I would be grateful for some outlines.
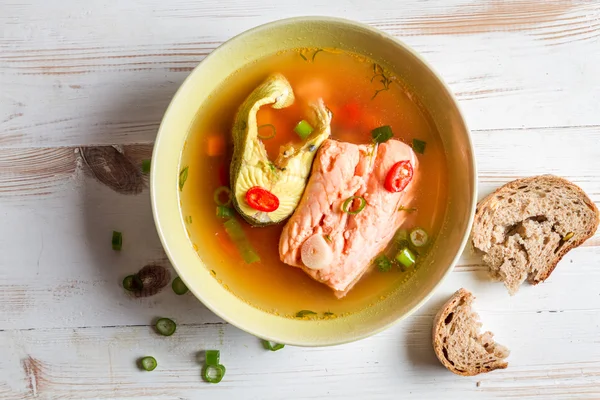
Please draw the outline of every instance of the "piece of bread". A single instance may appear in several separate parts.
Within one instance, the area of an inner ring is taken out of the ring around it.
[[[578,246],[594,235],[599,223],[599,210],[581,188],[562,178],[550,175],[543,175],[516,180],[506,184],[480,202],[477,208],[472,233],[473,246],[484,252],[483,260],[489,266],[492,277],[503,282],[511,294],[514,294],[525,279],[534,285],[547,279],[563,256],[571,249]]]
[[[456,374],[466,376],[471,376],[492,371],[496,369],[504,369],[509,365],[505,360],[510,353],[507,348],[493,341],[493,336],[492,332],[479,333],[481,326],[478,315],[470,308],[475,297],[468,291],[461,288],[447,301],[434,318],[433,331],[433,344],[434,350],[439,360],[447,369]]]

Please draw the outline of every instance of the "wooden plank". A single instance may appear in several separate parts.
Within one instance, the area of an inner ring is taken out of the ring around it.
[[[327,349],[308,349],[289,347],[275,353],[263,350],[257,339],[225,324],[180,325],[172,337],[160,337],[146,326],[8,331],[0,333],[0,371],[8,371],[5,382],[0,384],[0,399],[37,398],[83,399],[142,398],[166,399],[195,398],[227,399],[238,398],[243,391],[245,399],[279,399],[293,395],[293,399],[348,398],[390,399],[390,393],[398,392],[409,398],[437,398],[440,392],[460,393],[462,398],[534,398],[547,399],[598,398],[600,394],[600,347],[590,345],[597,337],[596,327],[600,321],[600,314],[595,311],[555,313],[496,313],[480,310],[486,326],[494,331],[498,340],[510,347],[509,369],[474,377],[458,377],[443,369],[433,354],[430,339],[433,307],[377,336],[359,342]],[[227,368],[226,376],[219,385],[210,385],[201,381],[200,351],[220,348],[222,362]],[[145,355],[155,356],[159,367],[151,373],[137,370],[136,360]],[[531,335],[531,325],[544,334]],[[430,302],[431,306],[439,306],[438,302]]]
[[[175,1],[166,4],[157,0],[147,1],[145,7],[133,7],[124,3],[107,8],[100,2],[87,2],[84,6],[71,0],[58,4],[0,5],[0,21],[5,27],[0,44],[0,146],[9,147],[152,142],[163,113],[171,97],[192,68],[224,40],[258,24],[299,13],[342,16],[369,23],[401,38],[423,54],[448,82],[460,101],[472,129],[600,125],[596,107],[600,78],[592,67],[600,63],[600,55],[597,51],[600,32],[600,3],[587,1],[544,2],[517,0],[499,3],[456,0],[445,2],[412,1],[403,3],[387,1],[369,5],[368,9],[350,0],[323,3],[318,0],[307,0],[300,11],[282,12],[287,7],[296,10],[289,0],[242,6],[232,3]],[[25,26],[13,21],[30,21]]]
[[[0,312],[5,318],[0,321],[0,329],[46,328],[138,324],[144,324],[158,315],[167,314],[187,323],[218,322],[218,318],[207,310],[190,295],[179,298],[168,290],[154,297],[143,299],[132,299],[125,295],[120,285],[122,278],[151,262],[169,265],[154,229],[147,188],[137,195],[123,195],[98,182],[88,173],[77,148],[0,149],[0,210],[3,216],[0,232]],[[509,180],[522,176],[543,173],[555,173],[571,179],[582,186],[596,203],[600,203],[600,179],[594,172],[600,170],[600,132],[591,128],[548,129],[476,131],[473,136],[477,154],[482,196]],[[570,253],[548,282],[535,288],[526,288],[513,300],[498,303],[494,311],[506,310],[506,303],[520,311],[531,311],[531,303],[537,310],[561,310],[600,309],[593,281],[600,273],[593,260],[600,255],[600,233],[582,247]],[[485,295],[506,297],[502,285],[489,282],[479,255],[469,250],[465,252],[448,284],[453,288],[463,284],[480,290]],[[132,165],[139,166],[142,160],[150,157],[151,145],[128,145],[119,148]],[[116,253],[110,248],[109,239],[113,230],[122,231],[124,236],[123,252]],[[580,288],[581,282],[590,276],[589,287]],[[552,296],[554,292],[573,293],[565,296]],[[27,251],[14,243],[27,243]],[[544,143],[544,152],[539,151],[540,143]]]

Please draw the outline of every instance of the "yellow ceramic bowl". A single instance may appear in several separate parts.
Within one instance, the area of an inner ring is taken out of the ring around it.
[[[151,195],[155,222],[164,247],[175,269],[196,297],[221,318],[253,335],[280,343],[305,346],[333,345],[357,340],[379,332],[408,316],[426,301],[455,264],[467,241],[476,203],[476,169],[470,136],[455,99],[441,79],[418,54],[396,39],[366,25],[334,18],[308,17],[282,20],[252,29],[230,40],[210,54],[189,76],[174,97],[163,119],[154,148],[151,175]],[[409,86],[429,111],[442,138],[447,155],[450,184],[446,218],[436,245],[418,271],[406,285],[375,306],[347,317],[322,321],[291,320],[263,312],[245,303],[223,288],[209,273],[210,266],[203,265],[188,239],[179,209],[178,186],[178,165],[186,136],[201,103],[232,73],[246,64],[279,51],[299,47],[339,48],[366,55],[393,72]]]

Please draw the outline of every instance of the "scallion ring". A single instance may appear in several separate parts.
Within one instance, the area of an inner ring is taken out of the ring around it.
[[[410,267],[414,265],[416,261],[416,257],[414,253],[408,248],[404,248],[395,257],[396,261],[405,267]]]
[[[285,346],[285,344],[275,343],[270,341],[264,340],[262,341],[265,349],[272,351],[277,351],[284,348]]]
[[[171,336],[176,330],[176,323],[172,320],[168,318],[160,318],[156,323],[155,327],[159,334],[163,335],[164,336]]]
[[[148,371],[153,371],[157,366],[157,362],[155,358],[151,356],[145,356],[147,357],[143,357],[140,361],[140,364],[143,370]]]
[[[173,280],[172,285],[172,289],[176,295],[182,295],[188,292],[189,290],[183,281],[182,281],[180,277],[177,277]]]
[[[206,350],[205,355],[205,364],[215,366],[220,364],[220,351],[218,350]]]
[[[123,239],[122,238],[122,233],[117,231],[113,231],[112,236],[112,249],[116,251],[120,251],[122,248]]]
[[[365,207],[367,203],[363,196],[352,196],[347,199],[344,202],[342,206],[342,210],[347,213],[353,215],[357,214],[362,211]],[[350,209],[354,200],[357,200],[357,198],[360,202],[359,206],[356,209],[352,210]]]
[[[130,275],[124,278],[123,281],[123,288],[128,291],[139,291],[143,289],[143,283],[142,281],[137,274],[133,275]]]
[[[216,189],[214,193],[213,198],[216,204],[220,206],[228,206],[230,205],[232,201],[231,189],[225,186],[221,186]],[[227,196],[227,200],[223,202],[222,198],[223,194]]]
[[[223,378],[226,372],[226,368],[222,365],[206,365],[203,372],[203,376],[204,380],[210,383],[219,383]]]
[[[234,211],[232,208],[225,206],[221,205],[218,205],[216,209],[216,215],[217,217],[225,219],[230,218],[234,216]]]
[[[267,140],[272,138],[276,136],[276,129],[274,125],[270,124],[266,124],[258,126],[257,131],[258,129],[257,137],[263,140]],[[267,134],[261,134],[261,130],[266,133]]]
[[[425,246],[428,242],[429,237],[427,233],[424,229],[420,228],[414,228],[410,233],[410,241],[413,246],[417,247],[421,247]]]
[[[303,120],[302,120],[295,126],[294,131],[302,140],[306,140],[310,135],[313,131],[314,129],[307,121]]]

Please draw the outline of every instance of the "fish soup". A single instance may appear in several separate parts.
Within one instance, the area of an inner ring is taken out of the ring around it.
[[[289,318],[336,318],[368,308],[402,286],[419,267],[419,261],[433,245],[444,218],[447,196],[446,158],[440,138],[431,118],[399,78],[363,56],[331,49],[296,49],[273,55],[246,66],[230,76],[199,110],[189,132],[180,163],[180,195],[181,213],[192,245],[215,279],[240,299],[264,311]],[[343,171],[351,171],[348,179],[343,178]],[[262,106],[256,101],[270,97]]]

